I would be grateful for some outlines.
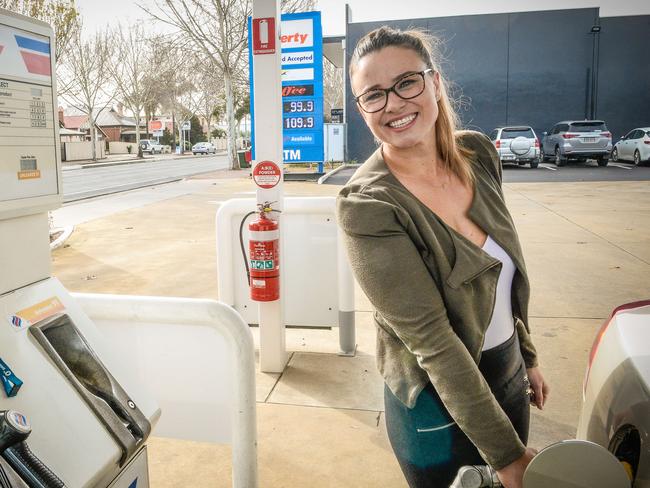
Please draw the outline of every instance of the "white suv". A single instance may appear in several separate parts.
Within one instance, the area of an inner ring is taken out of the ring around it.
[[[163,151],[163,146],[154,140],[142,139],[140,141],[140,146],[143,153],[157,154],[161,154]]]
[[[491,140],[498,152],[502,163],[512,163],[520,165],[530,164],[530,168],[537,168],[540,160],[540,143],[533,129],[528,126],[513,126],[509,127],[503,127],[494,129],[490,135]]]

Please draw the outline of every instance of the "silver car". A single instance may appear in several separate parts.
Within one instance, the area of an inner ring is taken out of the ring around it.
[[[600,120],[581,120],[579,121],[565,121],[557,123],[549,133],[545,132],[542,144],[542,160],[552,158],[557,166],[563,166],[570,160],[584,161],[595,158],[599,166],[606,166],[612,149],[612,137],[604,122]]]
[[[577,438],[592,441],[608,449],[621,461],[629,474],[634,488],[650,488],[650,300],[621,305],[611,315],[599,332],[591,350],[584,386],[583,405],[577,431]]]
[[[650,127],[634,129],[620,139],[614,146],[611,156],[612,161],[625,160],[633,161],[635,165],[639,166],[646,162],[650,162]]]
[[[520,165],[530,164],[530,168],[537,168],[540,160],[540,143],[533,129],[528,126],[513,126],[509,127],[502,127],[494,129],[490,135],[491,140],[498,152],[502,163],[512,163]]]
[[[200,142],[196,144],[191,148],[193,155],[200,154],[216,154],[216,148],[212,143],[208,142]]]

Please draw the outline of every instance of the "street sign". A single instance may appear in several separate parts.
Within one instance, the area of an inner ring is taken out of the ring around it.
[[[184,121],[181,126],[181,130],[189,130],[191,129],[191,125],[190,121]]]
[[[161,131],[161,133],[164,129],[163,125],[163,121],[159,120],[150,120],[148,126],[149,132]]]

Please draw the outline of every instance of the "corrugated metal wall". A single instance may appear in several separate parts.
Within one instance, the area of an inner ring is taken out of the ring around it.
[[[428,30],[443,40],[443,54],[446,59],[442,66],[444,73],[456,86],[455,95],[463,101],[460,113],[464,126],[488,133],[498,125],[530,124],[540,134],[560,120],[591,117],[593,112],[605,120],[616,137],[637,126],[650,124],[650,16],[620,17],[599,19],[597,8],[467,16],[347,24],[347,62],[358,39],[371,30],[384,24],[399,28],[420,27]],[[376,146],[355,106],[348,79],[346,89],[346,111],[348,126],[348,158],[362,162]],[[592,27],[600,23],[601,33],[591,33]],[[591,95],[595,87],[598,96],[594,99]],[[591,73],[595,71],[600,74],[595,80]]]

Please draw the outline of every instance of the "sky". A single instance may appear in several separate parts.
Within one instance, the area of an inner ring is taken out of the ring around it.
[[[81,14],[87,33],[93,33],[109,23],[114,24],[120,22],[127,24],[135,23],[139,20],[146,22],[151,22],[149,15],[136,5],[138,4],[153,7],[157,4],[156,0],[111,0],[107,1],[89,0],[77,0],[77,4]],[[321,7],[324,35],[343,35],[345,30],[345,0],[321,0]]]
[[[353,22],[361,22],[395,18],[401,19],[503,12],[531,11],[545,9],[551,10],[569,8],[580,8],[600,6],[600,14],[604,17],[624,15],[650,15],[650,0],[545,0],[542,4],[537,0],[493,0],[489,2],[482,0],[464,0],[460,2],[453,2],[437,0],[399,0],[400,10],[395,10],[395,0],[317,0],[318,6],[322,14],[323,32],[325,36],[345,36],[345,4],[350,4]],[[128,24],[141,20],[147,23],[151,21],[149,16],[138,7],[136,3],[151,6],[162,0],[76,0],[89,33],[92,33],[110,23],[121,21]],[[158,24],[157,29],[165,29]]]

